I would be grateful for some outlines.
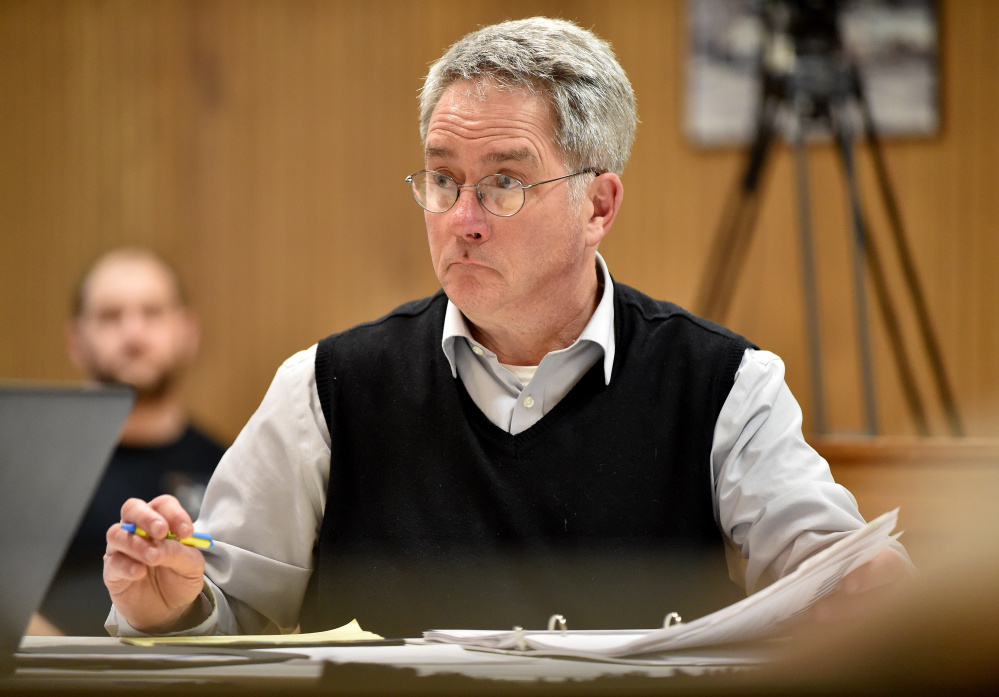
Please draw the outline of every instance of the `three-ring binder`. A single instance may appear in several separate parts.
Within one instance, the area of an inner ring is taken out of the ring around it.
[[[547,625],[547,631],[552,632],[558,628],[562,635],[565,635],[567,631],[567,621],[564,615],[556,613],[550,616]],[[668,628],[676,624],[682,623],[682,617],[675,611],[667,614],[664,619],[663,628]],[[523,628],[519,626],[514,626],[513,630],[518,637],[517,641],[518,645],[525,644],[523,637]]]

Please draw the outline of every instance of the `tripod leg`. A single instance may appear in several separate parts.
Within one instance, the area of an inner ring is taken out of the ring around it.
[[[920,435],[929,435],[926,413],[921,399],[916,389],[913,370],[903,339],[899,321],[890,296],[879,249],[874,238],[863,232],[863,238],[871,280],[888,335],[906,402]],[[867,230],[867,225],[860,207],[859,196],[856,191],[856,175],[852,158],[849,154],[844,154],[843,161],[845,176],[849,183],[851,202],[851,210],[855,220],[854,225],[856,230]],[[851,146],[837,138],[837,144],[841,151]]]
[[[852,248],[853,252],[853,274],[859,350],[860,354],[866,418],[868,434],[872,435],[877,432],[877,418],[873,374],[873,363],[868,321],[865,276],[865,267],[870,259],[869,248],[870,241],[867,233],[861,206],[853,158],[852,139],[848,134],[849,127],[846,122],[842,105],[834,111],[833,126],[834,136],[843,167],[854,232]]]
[[[774,136],[774,122],[776,118],[777,100],[768,95],[765,86],[759,110],[754,141],[750,149],[745,171],[740,177],[736,187],[730,193],[713,243],[696,302],[696,313],[722,322],[727,311],[749,244],[758,211],[760,183]]]
[[[940,399],[954,436],[961,436],[965,433],[945,371],[941,352],[934,333],[925,301],[904,232],[898,205],[891,186],[883,156],[880,141],[874,121],[856,73],[853,78],[855,97],[860,107],[863,125],[875,168],[880,191],[886,207],[894,243],[902,268],[903,274],[912,299],[925,349],[929,358]]]
[[[720,322],[724,320],[745,255],[753,228],[758,208],[759,192],[738,187],[731,192],[727,201],[720,224],[715,236],[708,262],[701,281],[701,286],[696,304],[697,314]]]
[[[893,307],[885,277],[879,249],[873,238],[867,237],[867,258],[871,279],[895,358],[904,395],[918,433],[923,436],[930,435],[925,408],[915,386],[913,369],[903,342],[898,316]]]
[[[810,360],[810,372],[813,408],[814,431],[819,434],[825,434],[827,430],[825,411],[824,382],[822,365],[819,316],[810,207],[810,191],[808,173],[808,147],[805,140],[804,125],[800,112],[796,112],[796,123],[792,125],[791,141],[794,157],[800,244],[802,259],[802,279],[806,313],[806,318]]]

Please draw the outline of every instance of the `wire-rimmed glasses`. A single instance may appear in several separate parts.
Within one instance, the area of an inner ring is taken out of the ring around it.
[[[485,176],[475,184],[459,184],[449,175],[432,170],[422,170],[406,177],[405,181],[411,184],[412,195],[419,205],[427,211],[438,213],[446,212],[457,202],[461,188],[472,188],[476,190],[476,195],[487,212],[500,217],[510,217],[522,209],[526,200],[526,190],[534,187],[587,173],[601,174],[596,168],[588,168],[580,171],[554,178],[526,185],[516,178],[506,174],[494,174]]]

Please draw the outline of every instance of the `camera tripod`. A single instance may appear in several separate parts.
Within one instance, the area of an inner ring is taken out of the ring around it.
[[[873,160],[879,190],[890,222],[891,234],[936,389],[953,436],[963,435],[963,429],[944,370],[943,361],[903,229],[901,217],[884,162],[880,139],[854,62],[844,53],[837,23],[835,2],[775,2],[764,5],[764,42],[761,54],[761,91],[755,130],[744,171],[728,198],[710,254],[697,301],[698,313],[721,320],[727,311],[750,240],[759,206],[761,181],[784,117],[784,131],[793,151],[799,233],[813,404],[814,430],[821,435],[827,432],[808,174],[808,136],[815,127],[822,127],[832,136],[843,170],[852,227],[851,262],[866,434],[876,435],[878,423],[868,317],[866,270],[869,274],[897,367],[906,403],[920,435],[929,435],[928,417],[914,378],[912,364],[902,338],[899,320],[885,277],[881,253],[868,231],[858,189],[854,150],[857,131],[861,130]]]

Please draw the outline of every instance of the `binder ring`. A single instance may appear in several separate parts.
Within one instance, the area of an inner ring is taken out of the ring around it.
[[[554,631],[557,624],[562,634],[565,635],[567,630],[567,622],[563,615],[559,614],[554,614],[549,618],[548,625],[548,631]]]
[[[520,626],[513,626],[515,646],[518,651],[528,651],[528,646],[524,634],[524,629]]]
[[[663,626],[664,628],[668,628],[674,624],[678,624],[682,622],[681,616],[676,612],[670,612],[665,618]]]

